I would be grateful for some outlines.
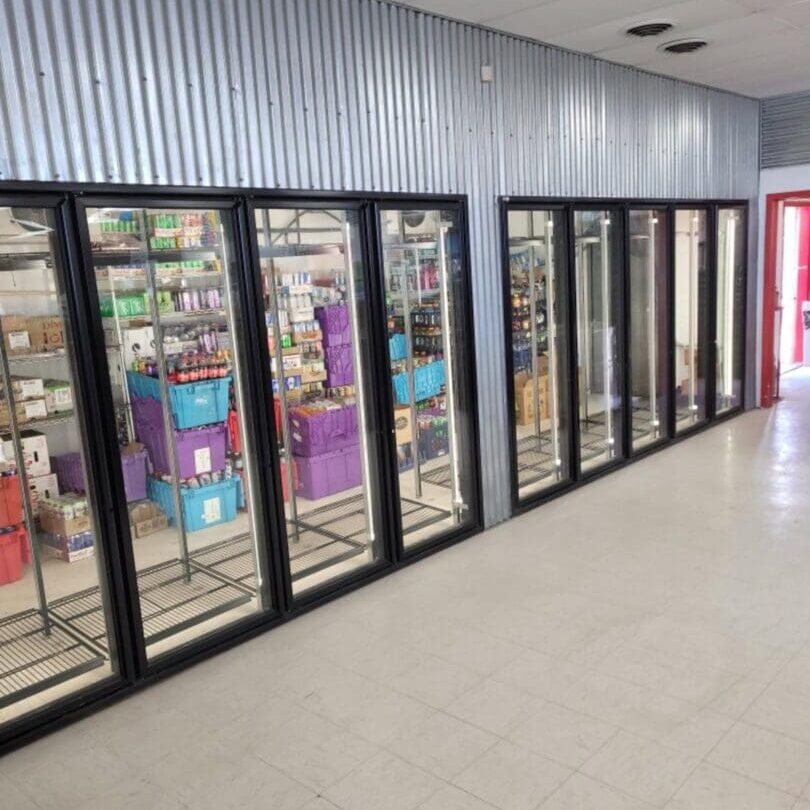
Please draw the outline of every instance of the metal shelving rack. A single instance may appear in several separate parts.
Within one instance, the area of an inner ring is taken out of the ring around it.
[[[52,351],[9,355],[6,349],[6,338],[0,321],[0,372],[9,418],[9,426],[1,432],[10,434],[15,466],[21,493],[23,520],[31,553],[32,572],[37,607],[0,619],[0,707],[30,696],[103,665],[107,656],[104,647],[75,630],[62,620],[47,597],[42,555],[31,496],[31,487],[24,457],[21,436],[22,427],[17,416],[11,369],[12,364],[30,365],[71,359],[66,349]],[[53,272],[53,289],[0,290],[0,297],[46,297],[62,300],[51,252],[41,253],[7,254],[0,257],[0,272],[21,272],[40,269]],[[76,417],[72,411],[26,422],[24,429],[45,428],[67,423]],[[101,631],[106,634],[106,625]]]
[[[531,366],[534,421],[534,432],[532,436],[521,438],[517,444],[518,454],[517,465],[524,478],[519,485],[531,484],[551,476],[557,481],[561,480],[562,464],[560,447],[559,392],[557,384],[559,361],[557,340],[558,336],[556,318],[557,273],[554,252],[554,230],[552,218],[547,215],[542,234],[535,234],[534,217],[529,215],[530,228],[528,237],[510,240],[510,251],[528,251],[528,283],[530,306],[530,325],[528,330],[531,349]],[[549,402],[549,430],[543,430],[540,409],[540,376],[538,363],[541,339],[546,336],[546,350],[548,357]],[[537,326],[538,289],[542,281],[538,277],[538,269],[545,278],[546,302],[546,329],[540,330]],[[545,263],[541,264],[536,253],[540,247],[545,251]],[[550,443],[550,454],[545,448]]]
[[[579,356],[582,360],[583,378],[583,389],[580,399],[580,425],[581,463],[590,462],[602,455],[605,462],[612,460],[616,453],[612,396],[613,380],[613,359],[610,344],[611,280],[608,230],[611,224],[610,215],[599,211],[599,235],[579,235],[575,236],[578,303],[577,311]],[[602,330],[602,411],[591,416],[590,409],[590,399],[594,386],[593,374],[592,285],[592,249],[596,244],[600,249],[600,311]],[[591,430],[593,426],[600,428],[598,432]]]
[[[195,322],[227,324],[230,309],[229,286],[226,280],[226,258],[222,254],[224,242],[221,224],[216,245],[173,249],[152,249],[147,242],[147,210],[141,210],[141,229],[133,235],[139,242],[130,249],[94,250],[94,265],[111,268],[117,265],[144,264],[143,278],[127,279],[114,278],[100,279],[99,290],[112,295],[115,344],[106,348],[118,351],[121,360],[123,401],[119,407],[125,411],[129,438],[135,439],[131,400],[123,353],[123,328],[130,326],[152,326],[154,333],[154,350],[164,417],[163,421],[179,550],[178,558],[139,570],[136,575],[144,619],[144,633],[147,643],[154,643],[248,602],[257,596],[256,561],[250,531],[217,541],[191,553],[180,488],[175,433],[170,410],[170,384],[167,377],[167,359],[163,337],[163,327]],[[215,281],[222,289],[223,307],[213,310],[198,310],[190,312],[161,313],[158,301],[158,291],[197,288],[200,282]],[[242,564],[253,568],[253,586],[246,586],[244,579],[231,579],[216,567],[205,565],[206,553],[213,547],[237,546],[243,542],[247,547]],[[60,600],[58,607],[66,622],[98,624],[102,607],[96,588]],[[154,262],[186,261],[193,258],[204,260],[219,259],[222,265],[220,270],[159,278]],[[141,316],[123,317],[118,315],[116,296],[121,293],[142,293],[148,296],[150,311]]]
[[[365,421],[365,406],[357,306],[354,287],[354,271],[350,225],[325,210],[315,209],[318,214],[332,217],[335,221],[334,227],[306,228],[301,223],[301,219],[308,211],[298,211],[286,228],[271,228],[269,209],[261,212],[260,258],[266,280],[265,309],[272,319],[273,341],[273,359],[276,369],[281,427],[279,454],[284,465],[289,497],[285,505],[287,534],[293,543],[289,551],[291,577],[294,582],[319,573],[331,567],[363,554],[373,559],[376,538],[369,482],[370,462]],[[276,269],[273,258],[324,254],[325,250],[342,254],[346,276],[346,303],[349,313],[355,380],[355,392],[362,471],[363,493],[342,498],[300,513],[295,493],[294,462],[288,416],[290,408],[286,388]],[[304,233],[333,233],[341,237],[334,243],[305,244],[300,241]],[[292,252],[279,252],[278,245],[291,234],[298,236],[298,243],[283,242],[284,248]],[[339,524],[343,531],[335,529]]]

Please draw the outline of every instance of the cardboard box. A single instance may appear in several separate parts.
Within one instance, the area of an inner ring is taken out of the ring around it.
[[[10,356],[34,353],[40,351],[41,334],[37,335],[38,326],[35,319],[20,315],[5,315],[0,318],[0,325],[3,331],[6,351]]]
[[[63,323],[61,317],[57,316],[46,316],[40,319],[41,324],[40,329],[44,344],[43,351],[51,352],[64,348],[64,342]]]
[[[54,512],[48,510],[47,505],[47,500],[43,499],[40,503],[40,514],[39,516],[40,524],[45,531],[55,535],[71,536],[89,531],[91,527],[90,516],[86,514],[78,517],[68,518],[58,515]]]
[[[40,504],[43,499],[54,498],[59,495],[59,491],[57,477],[53,472],[48,474],[39,476],[33,476],[29,478],[30,496],[32,509],[34,516],[38,518],[40,511]]]
[[[534,421],[534,387],[531,375],[526,372],[519,372],[515,377],[515,401],[516,421],[519,426],[530,426]],[[538,377],[540,419],[548,419],[548,407],[549,383],[547,374]]]
[[[12,387],[15,401],[19,402],[24,400],[35,399],[41,399],[45,397],[44,384],[42,378],[15,376],[12,377]]]
[[[138,328],[130,328],[122,330],[122,350],[124,363],[127,368],[132,368],[134,362],[143,359],[151,359],[155,358],[154,335],[154,329],[150,326]]]
[[[397,446],[412,443],[413,429],[411,418],[411,410],[409,406],[394,406],[394,421],[396,436],[396,442]]]
[[[29,476],[40,476],[49,474],[51,471],[47,440],[46,435],[37,430],[22,430],[20,434],[24,463]],[[7,433],[2,436],[3,442],[3,457],[7,460],[14,460],[14,450],[11,438]]]
[[[15,404],[17,413],[21,408],[25,418],[21,420],[18,417],[18,422],[25,422],[48,418],[48,412],[45,399],[31,399]]]
[[[54,414],[67,412],[71,412],[74,408],[71,384],[61,380],[44,380],[45,398],[45,404],[48,414]]]
[[[94,539],[91,532],[87,531],[71,536],[51,534],[40,534],[40,547],[46,555],[71,563],[94,555]]]
[[[134,537],[140,538],[157,532],[168,527],[168,521],[166,516],[157,504],[151,501],[134,504],[129,510],[129,518],[131,533]]]

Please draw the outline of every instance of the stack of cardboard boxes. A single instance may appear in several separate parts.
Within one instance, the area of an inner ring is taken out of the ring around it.
[[[527,426],[534,424],[535,414],[534,408],[535,388],[531,374],[526,371],[521,371],[514,377],[515,391],[515,403],[516,421],[519,426]],[[541,354],[538,358],[538,379],[540,419],[544,420],[549,418],[549,392],[548,357]]]

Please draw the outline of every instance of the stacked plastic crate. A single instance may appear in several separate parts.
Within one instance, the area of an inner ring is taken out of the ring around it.
[[[132,400],[132,410],[136,436],[147,448],[153,473],[147,480],[147,496],[158,503],[170,520],[174,520],[175,512],[172,486],[179,485],[186,531],[195,531],[234,520],[239,507],[244,506],[244,493],[241,478],[233,473],[228,452],[228,431],[230,376],[188,383],[169,384],[169,403],[176,456],[178,482],[172,479],[159,379],[131,371],[127,373]]]
[[[30,561],[30,551],[25,530],[23,526],[23,510],[19,476],[15,467],[4,464],[0,474],[0,535],[0,586],[22,579],[23,573],[23,563]]]
[[[354,378],[350,323],[346,304],[331,304],[315,308],[315,316],[321,328],[326,378],[326,384],[330,397],[308,401],[291,409],[289,415],[292,449],[297,478],[297,493],[308,500],[317,500],[361,484],[362,476],[358,443],[357,410],[353,400]]]

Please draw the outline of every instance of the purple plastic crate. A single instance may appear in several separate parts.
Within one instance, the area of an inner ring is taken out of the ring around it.
[[[351,337],[348,312],[348,308],[343,303],[315,308],[315,315],[320,325],[323,336],[323,345],[327,348],[351,344]]]
[[[327,376],[326,383],[328,388],[352,385],[354,384],[354,373],[351,346],[347,345],[331,347],[325,351],[325,363]]]
[[[146,450],[133,453],[122,453],[121,458],[126,500],[132,502],[146,498],[146,489],[147,467],[148,460]],[[71,492],[84,493],[85,489],[82,461],[80,453],[69,453],[52,457],[52,467],[57,476],[60,492]]]
[[[295,457],[297,473],[297,494],[309,500],[317,500],[360,485],[362,480],[359,448],[356,446],[311,457]]]
[[[205,427],[175,431],[175,444],[177,452],[178,472],[180,478],[189,478],[204,473],[222,471],[226,465],[227,429],[226,424],[218,424]],[[137,437],[148,449],[154,471],[160,474],[170,472],[164,425],[147,422],[137,422],[135,426]]]
[[[314,415],[309,415],[306,408],[296,407],[291,409],[288,416],[292,443],[292,452],[296,455],[310,457],[356,445],[358,441],[357,406],[352,404],[328,409]]]

